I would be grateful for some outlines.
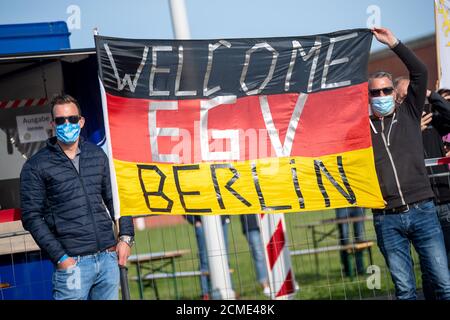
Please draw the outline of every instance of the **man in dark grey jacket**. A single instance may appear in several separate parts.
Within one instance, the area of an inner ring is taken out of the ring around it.
[[[122,217],[119,221],[119,242],[114,235],[114,214],[108,158],[101,148],[80,138],[80,131],[85,121],[82,115],[77,101],[69,95],[56,96],[52,102],[52,115],[56,136],[47,141],[47,145],[26,162],[21,173],[21,198],[22,220],[25,229],[29,231],[41,249],[45,251],[56,266],[53,278],[53,295],[55,299],[118,299],[119,271],[118,264],[125,265],[133,243],[134,229],[131,217]]]
[[[371,109],[374,114],[371,118],[372,136],[377,175],[386,206],[385,210],[374,210],[374,222],[378,244],[388,266],[395,285],[397,299],[416,299],[416,291],[414,271],[410,248],[411,242],[419,255],[422,272],[428,275],[434,287],[437,299],[450,300],[450,278],[443,236],[433,201],[434,194],[431,188],[424,162],[420,123],[426,94],[427,78],[427,70],[425,65],[386,28],[374,28],[373,33],[377,40],[391,48],[408,68],[410,81],[405,100],[397,107],[395,106],[396,96],[391,75],[385,72],[374,73],[369,79],[369,93]]]

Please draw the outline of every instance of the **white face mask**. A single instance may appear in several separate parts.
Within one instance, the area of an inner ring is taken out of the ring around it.
[[[393,110],[395,107],[395,102],[393,96],[384,96],[380,97],[374,97],[370,100],[373,111],[376,115],[382,116],[386,116],[390,114]]]

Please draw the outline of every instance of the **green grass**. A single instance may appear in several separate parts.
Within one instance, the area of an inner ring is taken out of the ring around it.
[[[393,298],[394,288],[383,258],[376,244],[372,249],[374,264],[381,268],[381,288],[372,290],[367,288],[366,281],[370,274],[361,275],[350,278],[342,275],[339,252],[319,253],[319,271],[315,266],[314,255],[292,256],[292,266],[296,280],[300,287],[294,299],[304,300],[315,299],[350,299]],[[198,270],[197,248],[194,229],[190,224],[181,224],[175,226],[139,231],[136,235],[136,244],[132,254],[187,249],[191,252],[176,260],[176,271],[187,271]],[[257,281],[247,241],[242,233],[239,216],[233,216],[229,231],[229,251],[230,267],[234,270],[232,277],[235,292],[240,299],[267,299],[262,293]],[[334,210],[292,214],[286,214],[286,223],[290,250],[312,248],[311,231],[303,228],[296,228],[297,225],[324,219],[335,218]],[[177,279],[179,299],[200,299],[200,282],[198,277],[190,277]],[[176,299],[173,279],[161,279],[156,282],[161,299]],[[136,282],[129,280],[131,299],[139,299],[139,290]],[[366,239],[376,240],[372,222],[366,221]],[[330,237],[321,242],[320,246],[336,245],[338,242],[336,230],[334,237]],[[157,299],[152,288],[147,287],[144,291],[144,299]],[[333,229],[334,225],[325,225],[317,228],[318,231],[327,232]],[[129,266],[129,278],[137,274],[135,266]],[[416,263],[417,284],[420,288],[420,272]],[[364,255],[365,267],[369,265],[368,255],[366,250]],[[413,252],[414,262],[418,261],[417,254]]]

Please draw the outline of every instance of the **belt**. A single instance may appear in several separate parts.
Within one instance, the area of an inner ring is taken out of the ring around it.
[[[405,213],[409,211],[412,206],[416,205],[421,203],[430,201],[430,199],[425,199],[427,200],[422,200],[417,202],[409,203],[411,204],[404,205],[397,207],[389,209],[374,209],[371,211],[375,214],[382,214],[387,215],[392,214]]]
[[[106,249],[105,251],[110,252],[115,252],[116,250],[116,246],[112,246],[112,247]]]
[[[116,246],[111,246],[113,247],[110,247],[101,251],[98,251],[94,253],[88,254],[86,254],[74,256],[72,257],[80,259],[83,258],[95,256],[103,252],[115,252],[116,250]]]

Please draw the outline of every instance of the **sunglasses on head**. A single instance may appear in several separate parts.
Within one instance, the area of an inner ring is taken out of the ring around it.
[[[78,123],[81,117],[77,115],[71,115],[73,116],[61,117],[56,117],[55,116],[54,121],[56,125],[61,125],[65,123],[66,119],[70,122],[68,123],[74,124]]]
[[[382,91],[384,95],[389,95],[393,93],[394,89],[393,87],[387,87],[385,88],[377,89],[373,89],[369,90],[369,92],[370,96],[375,97],[379,97],[381,94]]]

